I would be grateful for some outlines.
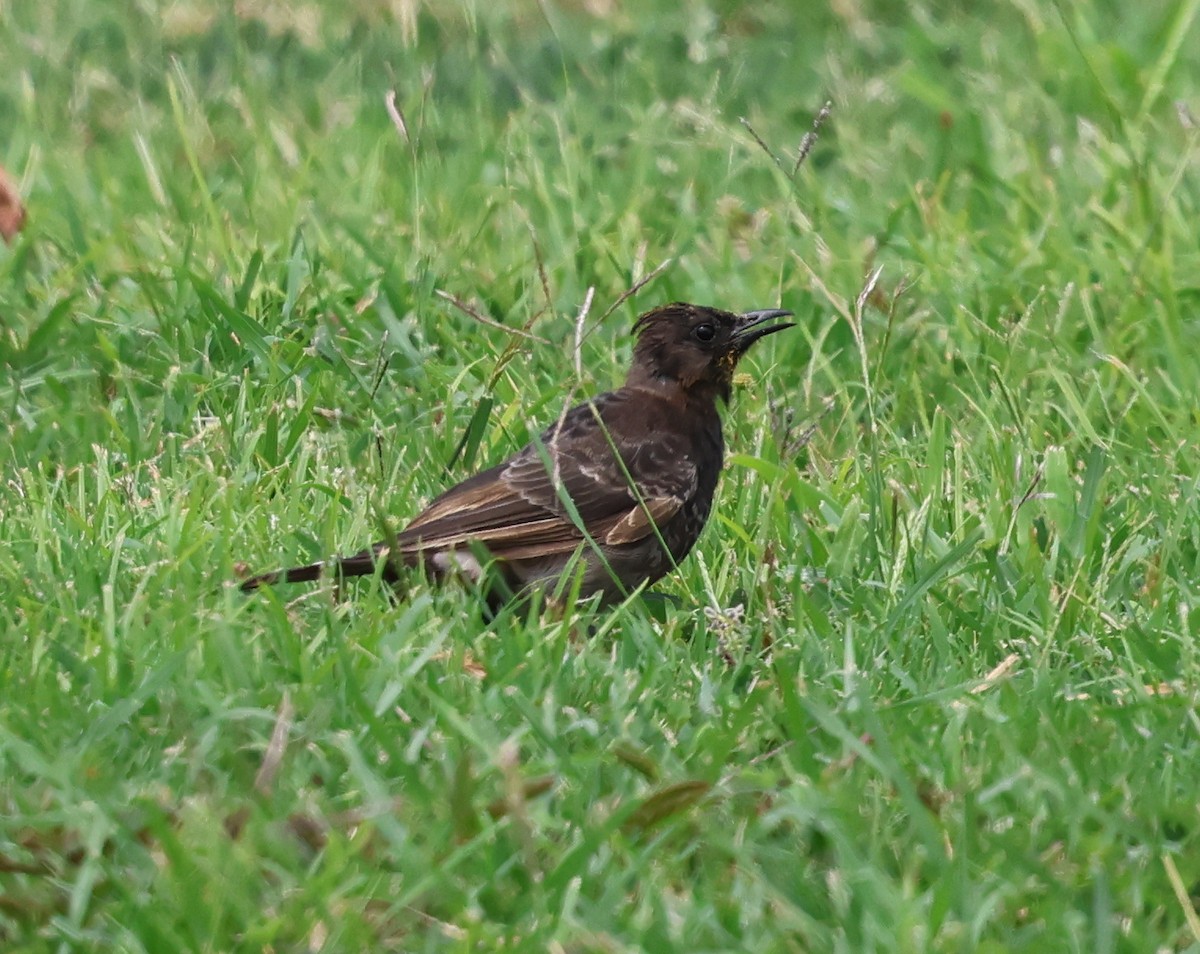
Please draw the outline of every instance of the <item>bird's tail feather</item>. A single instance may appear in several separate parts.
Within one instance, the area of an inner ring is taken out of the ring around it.
[[[375,550],[365,550],[351,556],[338,558],[261,574],[246,579],[239,585],[242,592],[250,592],[262,586],[283,583],[311,582],[319,579],[327,573],[341,577],[353,577],[369,575],[375,571],[377,556]],[[384,577],[390,579],[394,575],[389,568]]]

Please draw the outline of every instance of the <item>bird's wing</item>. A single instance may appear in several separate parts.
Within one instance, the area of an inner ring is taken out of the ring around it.
[[[400,534],[397,545],[407,551],[443,549],[478,541],[499,557],[514,559],[572,551],[584,538],[574,520],[576,516],[594,540],[613,546],[640,541],[676,514],[697,489],[697,468],[690,458],[687,437],[648,425],[642,417],[613,413],[629,404],[629,398],[616,392],[575,408],[510,461],[466,480],[439,497]]]

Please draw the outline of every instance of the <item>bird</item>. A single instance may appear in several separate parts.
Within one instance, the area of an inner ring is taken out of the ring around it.
[[[623,385],[570,408],[514,456],[461,482],[441,494],[394,536],[351,555],[252,576],[239,584],[244,592],[275,584],[372,575],[378,570],[386,583],[399,584],[404,568],[421,568],[434,580],[457,576],[482,586],[489,606],[496,608],[518,593],[552,587],[573,569],[578,575],[577,598],[582,601],[599,594],[601,603],[613,603],[665,577],[688,556],[708,520],[724,459],[721,407],[728,404],[737,363],[757,341],[795,325],[777,320],[793,315],[786,309],[761,309],[739,313],[677,301],[649,310],[637,319],[631,365]]]

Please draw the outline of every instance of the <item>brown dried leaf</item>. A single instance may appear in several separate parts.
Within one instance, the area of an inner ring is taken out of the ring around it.
[[[284,756],[295,713],[295,708],[286,689],[278,711],[272,734],[254,783],[255,790],[264,795],[269,794],[276,778]]]
[[[712,787],[711,783],[701,780],[690,780],[663,786],[644,798],[626,821],[624,826],[627,831],[643,831],[653,827],[674,815],[682,813],[695,805],[708,794]]]
[[[20,200],[15,183],[4,169],[0,166],[0,236],[7,242],[11,242],[22,229],[26,220],[26,211]]]
[[[514,806],[514,802],[519,802],[523,808],[524,803],[537,797],[552,789],[557,781],[557,776],[551,775],[545,775],[521,781],[517,799],[511,798],[498,798],[488,803],[487,810],[493,819],[498,819],[512,813]]]
[[[658,764],[647,752],[627,741],[619,741],[611,747],[612,754],[620,761],[634,769],[651,781],[657,781],[660,776]]]

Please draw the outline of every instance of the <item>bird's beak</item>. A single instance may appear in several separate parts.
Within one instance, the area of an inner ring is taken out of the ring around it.
[[[765,324],[775,319],[791,316],[792,312],[780,309],[766,309],[747,312],[739,316],[731,341],[739,354],[744,354],[754,342],[768,335],[793,327],[794,323],[787,322],[774,324]]]

